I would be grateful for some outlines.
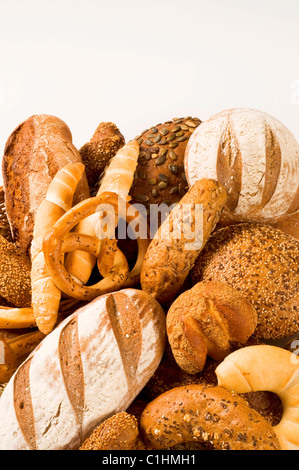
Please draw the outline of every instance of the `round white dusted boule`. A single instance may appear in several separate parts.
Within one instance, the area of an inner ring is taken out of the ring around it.
[[[295,212],[299,209],[299,144],[288,128],[274,117],[264,112],[247,108],[236,108],[223,111],[211,117],[200,125],[195,131],[191,137],[186,148],[185,159],[185,170],[188,183],[190,187],[200,178],[210,178],[218,180],[228,191],[228,199],[223,216],[234,222],[257,221],[267,222]]]

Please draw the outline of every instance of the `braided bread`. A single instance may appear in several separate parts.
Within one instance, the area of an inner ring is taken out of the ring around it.
[[[94,428],[110,416],[127,409],[157,368],[163,354],[165,343],[165,315],[160,305],[146,293],[135,289],[126,289],[114,293],[101,296],[69,316],[56,327],[21,365],[10,380],[0,399],[0,450],[66,450],[77,449]]]

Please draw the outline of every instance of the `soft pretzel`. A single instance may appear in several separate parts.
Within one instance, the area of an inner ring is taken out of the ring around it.
[[[136,141],[131,141],[120,148],[114,157],[112,157],[104,175],[97,193],[97,196],[105,192],[113,192],[127,200],[130,189],[133,181],[134,173],[136,168],[139,151],[139,146]],[[95,255],[86,251],[76,250],[71,252],[67,255],[65,263],[66,269],[79,283],[86,284],[90,277],[97,260]],[[75,230],[78,233],[92,236],[96,236],[96,225],[98,221],[98,214],[91,213],[89,216],[81,220]]]
[[[112,416],[99,425],[83,443],[80,448],[80,450],[133,450],[135,446],[139,433],[138,424],[136,417],[126,412],[121,412]]]
[[[155,449],[166,449],[185,442],[196,441],[208,441],[212,442],[216,450],[279,450],[279,442],[270,424],[258,413],[249,407],[243,398],[220,387],[207,387],[197,384],[177,387],[167,391],[149,403],[141,414],[140,423],[140,433],[145,442]]]
[[[48,272],[43,251],[43,240],[45,236],[58,219],[72,207],[74,193],[84,171],[84,166],[81,162],[74,164],[68,164],[58,171],[48,187],[46,197],[39,206],[36,216],[31,247],[31,262],[32,306],[37,326],[42,333],[47,334],[53,329],[56,323],[58,314],[61,297],[61,290],[55,285]]]
[[[114,212],[116,219],[119,215],[118,194],[105,192],[95,197],[87,199],[78,204],[61,217],[52,228],[44,239],[43,247],[46,264],[52,280],[59,289],[67,295],[75,299],[89,301],[102,294],[114,291],[126,286],[128,279],[133,279],[137,274],[138,268],[141,264],[147,247],[147,240],[141,238],[137,239],[139,248],[138,257],[135,265],[130,272],[126,258],[117,246],[117,240],[108,238],[100,239],[96,237],[76,232],[69,232],[81,221],[88,217],[96,211],[98,207],[105,207],[109,206]],[[88,252],[98,260],[98,264],[99,270],[103,277],[100,281],[92,285],[84,285],[68,272],[66,267],[61,261],[63,254],[79,250]],[[128,215],[128,204],[125,204],[126,208],[126,220],[130,222],[136,215]]]
[[[167,332],[170,345],[177,364],[187,373],[195,374],[203,370],[208,355],[219,362],[232,351],[232,344],[237,343],[244,344],[253,333],[257,324],[257,315],[256,311],[249,301],[235,289],[226,283],[214,281],[198,282],[194,287],[184,292],[172,303],[167,315]]]
[[[282,450],[299,450],[299,362],[296,354],[276,346],[268,345],[257,345],[242,348],[230,354],[224,360],[216,369],[216,373],[218,380],[218,384],[226,389],[239,393],[245,393],[259,391],[269,391],[278,395],[283,405],[283,414],[279,424],[274,427],[275,434],[277,435]]]

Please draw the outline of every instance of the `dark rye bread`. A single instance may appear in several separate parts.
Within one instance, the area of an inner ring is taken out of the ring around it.
[[[69,163],[81,162],[81,157],[78,151],[72,143],[72,135],[68,126],[60,119],[54,116],[40,114],[32,116],[18,126],[9,137],[5,146],[2,166],[6,211],[10,225],[13,239],[19,248],[28,254],[31,241],[36,212],[45,195],[51,181],[59,169]],[[79,182],[74,199],[74,204],[89,196],[89,189],[85,173]]]
[[[147,209],[153,204],[165,204],[170,205],[176,203],[184,196],[188,189],[188,186],[185,174],[184,161],[185,150],[190,137],[196,128],[200,125],[201,121],[195,117],[187,117],[183,118],[175,118],[166,122],[157,124],[144,131],[135,138],[140,146],[138,161],[130,194],[132,198],[132,203],[144,204]]]
[[[254,335],[261,339],[278,339],[293,335],[299,331],[299,241],[279,230],[267,225],[245,223],[230,226],[218,230],[213,234],[198,258],[197,258],[191,271],[191,277],[193,284],[203,281],[211,281],[215,280],[227,283],[236,289],[246,297],[256,309],[258,317],[258,322]]]
[[[8,450],[60,450],[77,449],[94,428],[111,415],[125,410],[140,392],[156,369],[163,355],[166,338],[165,315],[160,305],[150,296],[144,292],[133,289],[126,289],[121,291],[102,296],[70,315],[48,335],[22,364],[7,385],[0,399],[0,450]]]

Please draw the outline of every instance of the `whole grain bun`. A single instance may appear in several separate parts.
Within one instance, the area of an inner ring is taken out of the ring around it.
[[[181,294],[172,304],[167,314],[167,335],[176,361],[181,368],[191,374],[195,374],[203,370],[208,356],[220,361],[232,351],[232,344],[237,343],[244,344],[254,332],[257,322],[257,313],[250,301],[231,286],[223,282],[216,281],[198,282],[193,288]]]
[[[254,306],[258,315],[258,323],[254,335],[262,339],[277,339],[292,335],[299,330],[299,273],[298,269],[299,257],[299,241],[278,229],[266,225],[245,223],[222,228],[214,233],[197,259],[191,272],[191,277],[193,284],[203,280],[207,281],[218,280],[229,284],[243,294]]]
[[[150,204],[165,204],[170,205],[178,202],[188,189],[188,185],[186,179],[184,165],[184,156],[187,143],[191,135],[201,122],[198,118],[187,117],[183,118],[175,118],[166,122],[158,124],[143,132],[135,138],[140,145],[140,149],[137,168],[135,174],[135,178],[130,193],[133,203],[142,203],[148,208]]]
[[[73,144],[71,131],[64,121],[54,116],[41,114],[32,116],[18,126],[9,137],[5,145],[2,167],[5,197],[6,210],[14,241],[22,251],[28,253],[31,242],[36,212],[41,202],[45,197],[49,185],[57,171],[67,164],[81,162],[81,156]],[[74,205],[89,196],[89,189],[85,173],[84,173],[77,187],[74,199]]]
[[[109,161],[125,143],[125,139],[116,125],[111,122],[101,122],[98,126],[89,142],[85,143],[79,150],[85,169],[86,175],[91,192],[96,192],[96,188],[94,188]]]
[[[193,134],[189,141],[186,149],[185,166],[186,174],[189,185],[193,184],[197,179],[206,178],[216,179],[227,189],[229,196],[223,215],[224,220],[229,219],[236,222],[245,222],[249,221],[264,222],[296,212],[299,208],[298,174],[299,168],[299,144],[291,132],[278,120],[266,113],[256,110],[244,108],[237,108],[223,111],[207,119]]]
[[[0,234],[0,296],[4,298],[7,301],[8,305],[13,305],[17,307],[23,308],[31,306],[31,265],[30,258],[15,246],[17,245],[7,240]]]

